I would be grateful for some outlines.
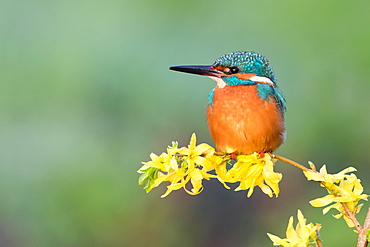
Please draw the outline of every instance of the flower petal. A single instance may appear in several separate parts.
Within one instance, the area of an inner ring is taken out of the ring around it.
[[[333,202],[335,198],[335,196],[333,195],[326,195],[326,196],[309,201],[310,204],[314,207],[320,207],[325,206]]]
[[[288,239],[294,239],[298,238],[297,234],[294,229],[293,224],[293,216],[292,216],[289,218],[288,225],[286,232],[286,235]]]
[[[274,244],[275,245],[280,245],[285,246],[280,243],[285,242],[287,242],[277,236],[269,233],[267,233],[267,234],[270,239]]]
[[[194,149],[196,145],[196,135],[194,132],[191,137],[190,143],[188,147],[190,151],[191,150],[195,150]]]
[[[193,152],[197,154],[198,155],[202,155],[200,154],[207,153],[209,155],[213,154],[214,152],[214,148],[209,145],[205,143],[202,143],[195,147]]]
[[[320,181],[324,181],[324,177],[320,173],[311,171],[310,170],[308,171],[303,171],[304,175],[306,176],[307,180]]]

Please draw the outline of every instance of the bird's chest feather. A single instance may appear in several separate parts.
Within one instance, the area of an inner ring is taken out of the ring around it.
[[[266,99],[260,99],[256,85],[239,85],[237,86],[226,86],[222,88],[216,87],[213,92],[212,99],[212,103],[207,106],[207,115],[208,123],[211,134],[219,149],[236,149],[240,150],[255,149],[267,149],[254,151],[266,151],[276,149],[283,141],[283,134],[284,130],[283,115],[278,108],[274,98],[271,96]]]

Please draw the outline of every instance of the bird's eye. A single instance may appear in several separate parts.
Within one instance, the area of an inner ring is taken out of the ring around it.
[[[235,74],[239,72],[239,71],[238,67],[231,67],[229,68],[230,74]]]

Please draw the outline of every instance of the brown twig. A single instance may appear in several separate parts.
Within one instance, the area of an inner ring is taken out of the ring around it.
[[[363,228],[355,216],[355,214],[348,208],[347,204],[342,202],[341,204],[345,211],[343,212],[342,213],[353,222],[358,232],[362,231],[362,227]]]
[[[316,229],[316,237],[317,235],[316,241],[317,247],[323,247],[322,242],[320,237],[320,233],[318,229]]]
[[[358,231],[358,240],[357,247],[364,247],[368,246],[368,242],[367,237],[368,232],[370,229],[370,207],[369,207],[362,229]]]
[[[310,169],[305,167],[302,165],[296,162],[282,156],[276,155],[277,154],[272,154],[272,157],[287,163],[292,165],[304,171],[310,171]]]

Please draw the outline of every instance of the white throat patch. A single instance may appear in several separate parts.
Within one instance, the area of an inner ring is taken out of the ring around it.
[[[274,87],[274,83],[268,78],[266,77],[254,76],[248,79],[250,80],[257,83],[263,84],[267,84],[273,87]],[[208,77],[212,79],[215,81],[216,81],[218,87],[221,88],[223,88],[228,84],[222,80],[222,78],[211,76]]]
[[[220,88],[224,88],[227,84],[220,78],[212,76],[209,76],[209,78],[214,79],[212,80],[216,81],[218,87]]]

